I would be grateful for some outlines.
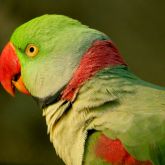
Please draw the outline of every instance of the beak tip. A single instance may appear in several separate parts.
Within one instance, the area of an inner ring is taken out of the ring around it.
[[[1,81],[1,84],[6,91],[8,93],[12,96],[15,96],[15,92],[14,88],[11,83],[10,81]]]
[[[6,89],[6,90],[13,98],[15,96],[15,92],[14,89]]]

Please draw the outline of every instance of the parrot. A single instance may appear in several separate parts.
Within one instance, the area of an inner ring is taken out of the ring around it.
[[[42,111],[46,121],[48,134],[58,156],[63,160],[66,165],[165,165],[165,88],[145,81],[140,78],[133,73],[115,45],[109,36],[98,30],[88,27],[77,20],[64,15],[52,14],[46,14],[35,18],[19,26],[13,33],[9,41],[3,49],[0,58],[0,81],[5,90],[14,97],[16,90],[33,97]]]

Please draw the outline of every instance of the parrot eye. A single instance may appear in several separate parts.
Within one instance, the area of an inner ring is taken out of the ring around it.
[[[29,46],[28,44],[25,50],[25,53],[28,55],[26,56],[33,57],[37,55],[39,50],[38,47],[33,44],[29,44]]]

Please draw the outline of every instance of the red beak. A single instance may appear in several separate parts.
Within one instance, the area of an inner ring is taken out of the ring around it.
[[[20,91],[25,94],[29,94],[29,93],[24,84],[22,80],[21,73],[21,67],[17,56],[16,53],[14,45],[10,42],[5,46],[5,47],[2,52],[1,56],[0,57],[0,80],[2,85],[7,92],[13,96],[15,95],[15,87]]]

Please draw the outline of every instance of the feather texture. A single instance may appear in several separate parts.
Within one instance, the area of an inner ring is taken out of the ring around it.
[[[119,139],[124,147],[126,152],[130,154],[137,162],[130,165],[150,165],[151,163],[155,165],[163,165],[164,161],[164,148],[165,126],[165,107],[164,103],[165,97],[165,89],[145,82],[135,76],[128,70],[126,66],[117,66],[110,68],[106,68],[97,73],[94,77],[85,83],[76,94],[76,98],[66,113],[53,125],[51,124],[53,129],[50,131],[51,137],[57,152],[68,165],[81,165],[84,159],[84,165],[90,164],[92,157],[94,162],[101,162],[97,165],[107,164],[105,159],[102,162],[102,157],[99,158],[90,147],[90,143],[98,144],[95,138],[90,139],[89,131],[92,130],[97,133],[98,132],[113,140]],[[50,125],[49,120],[47,120],[48,127]],[[117,164],[112,162],[113,165]],[[117,165],[123,165],[122,163]],[[65,149],[62,147],[65,146]]]

